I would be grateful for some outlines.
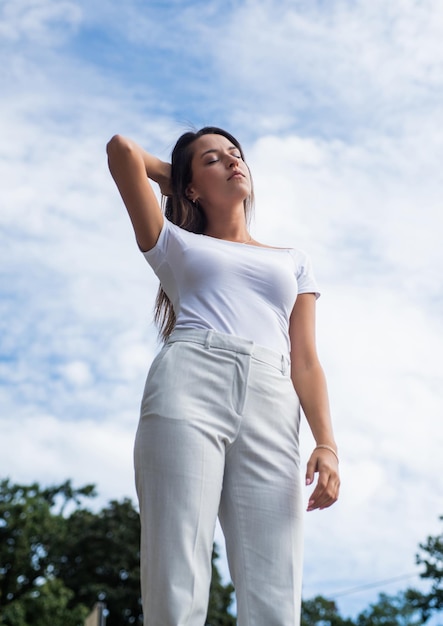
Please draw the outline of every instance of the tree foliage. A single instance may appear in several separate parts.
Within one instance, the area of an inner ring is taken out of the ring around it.
[[[357,626],[421,626],[424,622],[422,617],[416,606],[411,602],[411,598],[408,591],[392,596],[382,593],[379,596],[378,602],[370,605],[370,607],[360,614],[357,619]]]
[[[139,517],[130,500],[125,499],[121,502],[112,501],[97,514],[83,508],[76,510],[66,519],[63,531],[59,537],[58,544],[53,546],[54,572],[74,594],[75,600],[91,608],[99,600],[105,602],[109,611],[108,625],[135,624],[142,624],[142,613],[140,599],[139,556],[139,536],[140,530]]]
[[[343,619],[339,614],[338,609],[334,601],[325,598],[321,596],[317,596],[312,599],[302,602],[301,626],[355,626],[354,622],[348,619]]]
[[[429,593],[423,596],[420,594],[416,597],[411,598],[412,602],[421,609],[423,617],[426,619],[434,612],[443,610],[443,532],[436,536],[428,536],[427,540],[423,543],[419,544],[420,551],[416,556],[416,561],[418,565],[422,565],[426,568],[420,577],[431,581],[431,588]],[[439,518],[443,522],[443,516]]]
[[[83,604],[77,604],[71,608],[70,603],[74,597],[74,593],[64,585],[61,580],[52,578],[38,586],[32,591],[28,591],[12,601],[5,604],[0,610],[0,624],[7,626],[59,626],[82,626],[89,611]]]
[[[43,489],[37,484],[27,486],[11,484],[7,479],[0,482],[0,626],[82,626],[86,615],[98,600],[105,602],[108,610],[107,626],[137,625],[142,623],[139,571],[139,543],[140,525],[138,513],[129,499],[112,501],[96,514],[83,506],[83,500],[95,496],[95,489],[91,484],[76,490],[69,481],[57,486]],[[218,554],[213,552],[213,570],[207,626],[234,626],[235,620],[227,610],[232,603],[233,585],[223,585],[215,563]]]
[[[216,561],[219,556],[214,545],[212,560],[212,576],[208,612],[205,626],[235,626],[236,620],[229,611],[232,603],[232,597],[234,590],[232,584],[223,585],[220,574],[216,565]]]
[[[71,502],[78,506],[82,498],[91,496],[94,492],[93,486],[89,485],[79,489],[74,489],[69,481],[53,488],[41,489],[37,483],[27,486],[11,484],[7,479],[0,482],[0,624],[15,626],[27,626],[32,615],[32,624],[38,625],[50,623],[54,626],[75,626],[82,623],[87,608],[79,604],[74,612],[70,606],[74,596],[61,580],[56,580],[54,574],[53,545],[63,531],[65,520],[63,514],[66,506]]]
[[[41,488],[37,483],[27,486],[13,484],[4,479],[0,484],[0,626],[83,626],[85,617],[97,601],[104,601],[109,613],[106,626],[142,625],[139,573],[139,541],[140,525],[138,513],[129,499],[111,501],[98,512],[93,512],[83,504],[96,494],[93,484],[74,489],[70,481],[48,488]],[[301,626],[420,626],[443,607],[443,535],[439,534],[420,544],[416,563],[425,567],[421,576],[432,584],[428,594],[411,588],[394,596],[383,594],[354,620],[341,616],[334,601],[320,596],[303,601]],[[232,584],[224,585],[216,565],[218,555],[214,547],[212,566],[212,580],[206,626],[235,626],[236,620],[230,612],[233,594]]]

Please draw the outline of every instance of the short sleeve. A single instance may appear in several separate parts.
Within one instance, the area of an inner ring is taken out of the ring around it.
[[[310,257],[305,252],[298,250],[292,250],[292,255],[295,262],[297,285],[298,287],[297,294],[310,293],[314,293],[317,299],[320,295],[319,287],[314,274]]]
[[[164,217],[163,225],[156,243],[152,249],[142,253],[146,260],[155,272],[163,261],[166,255],[172,226],[171,222]]]

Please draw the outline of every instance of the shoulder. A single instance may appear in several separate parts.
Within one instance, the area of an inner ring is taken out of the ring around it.
[[[308,272],[312,272],[312,263],[311,258],[309,254],[303,250],[298,248],[288,248],[288,251],[292,259],[297,270],[302,273]]]
[[[294,263],[295,273],[298,285],[298,293],[314,293],[317,299],[320,295],[320,292],[313,268],[310,256],[303,250],[295,248],[290,249],[290,253]]]
[[[157,254],[166,252],[171,243],[174,242],[179,245],[183,245],[190,246],[198,235],[184,229],[175,224],[165,217],[163,219],[163,224],[158,238],[154,246],[147,251],[143,251],[143,254],[146,258],[153,257]]]
[[[297,263],[310,263],[310,255],[305,251],[301,249],[297,248],[287,248],[288,251]]]

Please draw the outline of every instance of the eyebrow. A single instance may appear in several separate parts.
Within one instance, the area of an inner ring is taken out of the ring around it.
[[[216,153],[220,151],[217,149],[213,148],[207,150],[200,155],[200,158],[202,158],[206,155],[210,153]],[[233,146],[228,148],[228,151],[238,150],[240,149],[235,146]]]

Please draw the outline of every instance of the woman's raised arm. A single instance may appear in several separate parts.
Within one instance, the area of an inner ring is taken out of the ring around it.
[[[148,179],[150,179],[159,184],[161,191],[164,195],[170,195],[170,165],[149,154],[133,141],[116,134],[107,144],[107,151],[109,168],[128,212],[133,226],[137,243],[142,251],[147,251],[155,245],[163,224],[163,216],[156,196]]]

